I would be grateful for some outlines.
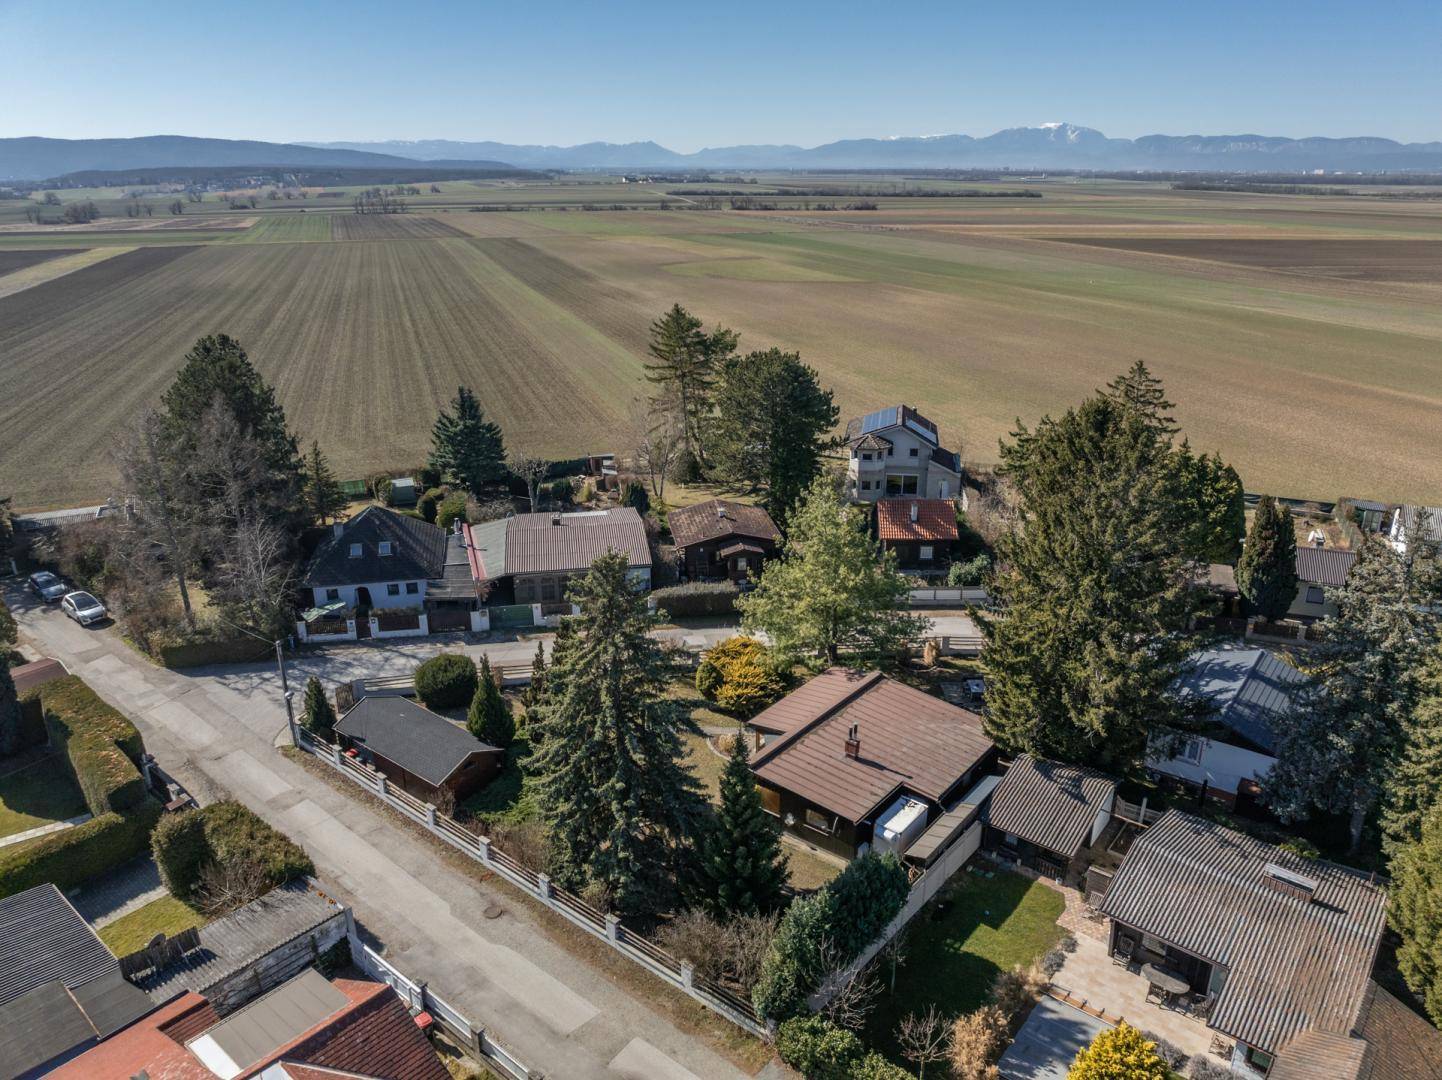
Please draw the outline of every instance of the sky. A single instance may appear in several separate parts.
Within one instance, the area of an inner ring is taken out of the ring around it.
[[[174,134],[287,142],[441,138],[551,144],[652,139],[676,151],[748,143],[817,144],[842,138],[951,133],[982,135],[1007,127],[1068,120],[1121,138],[1149,134],[1375,135],[1407,141],[1442,140],[1442,5],[1433,0],[1181,3],[971,2],[713,4],[550,1],[544,4],[399,0],[322,5],[264,0],[213,4],[0,0],[0,134],[82,138]]]

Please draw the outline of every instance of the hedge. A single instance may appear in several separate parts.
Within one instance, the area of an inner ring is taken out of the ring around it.
[[[650,594],[657,608],[671,616],[726,615],[735,614],[735,602],[740,593],[738,586],[731,582],[694,582],[655,590]]]
[[[478,675],[475,663],[466,655],[455,653],[442,653],[420,664],[415,673],[416,694],[423,704],[432,709],[447,709],[468,706],[475,695],[478,685]]]
[[[19,700],[19,720],[16,753],[29,748],[46,744],[49,737],[45,724],[39,689],[34,689],[21,696]]]
[[[213,862],[225,864],[241,861],[254,862],[262,868],[268,886],[273,888],[302,875],[314,874],[314,866],[304,850],[241,804],[227,801],[168,817],[151,836],[151,848],[163,881],[172,894],[183,900],[191,898],[199,884],[204,867]]]
[[[273,647],[252,638],[240,638],[190,642],[160,646],[158,658],[163,666],[173,669],[179,669],[216,664],[253,662],[273,655]]]
[[[874,1051],[867,1051],[857,1035],[819,1016],[807,1015],[785,1021],[778,1029],[775,1046],[783,1062],[800,1072],[808,1080],[911,1080],[911,1074]]]
[[[161,811],[159,803],[148,802],[130,814],[106,813],[74,827],[0,850],[0,897],[6,897],[49,881],[64,892],[121,866],[143,852]]]

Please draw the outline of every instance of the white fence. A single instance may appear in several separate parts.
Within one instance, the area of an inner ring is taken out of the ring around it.
[[[940,588],[919,588],[910,590],[909,599],[910,606],[944,606],[949,605],[964,606],[968,605],[987,606],[991,601],[984,587],[971,587],[949,588]]]
[[[482,1058],[487,1064],[513,1080],[527,1080],[531,1075],[529,1068],[487,1034],[484,1028],[477,1025],[432,992],[426,983],[412,980],[353,935],[349,939],[352,960],[356,967],[372,977],[389,985],[411,1008],[427,1012],[447,1029],[453,1037]]]

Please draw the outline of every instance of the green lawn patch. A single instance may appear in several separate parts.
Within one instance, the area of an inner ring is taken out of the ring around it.
[[[173,936],[187,929],[203,925],[207,921],[203,915],[174,897],[165,895],[125,915],[97,931],[99,937],[118,958],[145,948],[158,933]]]
[[[59,753],[50,753],[31,763],[0,776],[0,837],[9,836],[53,822],[66,820],[86,812],[86,804],[68,764]]]

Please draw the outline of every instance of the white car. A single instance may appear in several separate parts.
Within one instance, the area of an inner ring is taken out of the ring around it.
[[[61,601],[61,611],[81,625],[87,626],[106,618],[108,613],[102,602],[87,592],[76,591],[67,594]]]

